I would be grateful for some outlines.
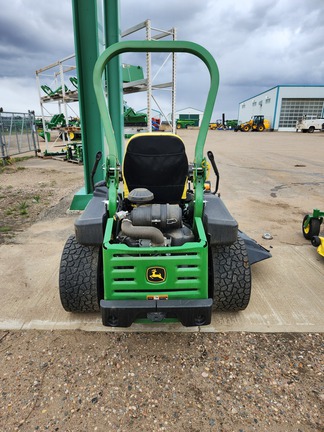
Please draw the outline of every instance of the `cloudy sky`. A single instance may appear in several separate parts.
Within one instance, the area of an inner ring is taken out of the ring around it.
[[[230,0],[167,0],[156,2],[145,0],[120,0],[120,21],[122,31],[147,19],[151,20],[153,27],[165,30],[176,26],[178,40],[188,40],[201,44],[214,55],[220,70],[220,87],[213,118],[220,118],[223,112],[227,118],[237,118],[239,102],[279,84],[313,84],[324,85],[324,0],[318,0]],[[51,2],[40,0],[1,0],[0,17],[0,105],[5,111],[24,112],[30,109],[40,113],[38,94],[35,77],[36,70],[74,53],[72,18],[72,2],[68,0],[58,0]],[[192,56],[179,54],[177,62],[177,110],[190,106],[203,110],[208,83],[208,77],[203,66],[192,60]],[[145,97],[125,96],[127,103],[138,110],[145,107]],[[155,95],[163,110],[169,112],[169,93],[165,91]],[[145,58],[132,54],[121,59],[126,63],[145,65]],[[170,81],[168,64],[156,78],[156,83]],[[153,73],[159,69],[164,59],[159,56],[153,58]],[[42,83],[54,86],[53,76],[47,76]],[[50,114],[57,112],[56,105],[47,105]],[[139,33],[136,38],[143,38],[145,33]]]

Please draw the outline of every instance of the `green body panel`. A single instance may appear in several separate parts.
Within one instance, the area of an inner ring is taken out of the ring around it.
[[[91,193],[87,194],[85,189],[83,186],[74,196],[72,202],[70,206],[70,210],[84,210],[90,200],[93,196],[93,194]]]
[[[318,209],[313,209],[313,212],[312,217],[315,218],[319,218],[324,216],[324,212],[323,212]]]
[[[308,216],[304,223],[304,228],[305,228],[309,225],[310,221],[312,218],[319,219],[322,217],[324,217],[324,212],[323,212],[318,209],[313,209],[313,213],[309,215]]]
[[[167,295],[169,299],[197,299],[208,298],[208,245],[201,219],[196,219],[197,235],[198,240],[194,242],[189,242],[181,246],[165,247],[144,247],[136,248],[121,244],[110,243],[114,227],[113,219],[110,217],[107,224],[103,247],[104,291],[104,300],[146,300],[148,295]],[[165,269],[166,277],[163,282],[149,282],[146,277],[147,268],[161,267]]]
[[[141,66],[137,66],[125,64],[123,64],[122,67],[122,81],[126,83],[127,83],[144,79],[144,75],[143,70]]]

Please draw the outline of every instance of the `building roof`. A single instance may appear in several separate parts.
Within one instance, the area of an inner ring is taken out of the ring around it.
[[[176,110],[176,114],[177,113],[190,110],[194,112],[201,113],[202,113],[203,115],[204,111],[191,107],[187,107],[182,109]]]
[[[238,103],[240,104],[245,102],[253,98],[257,97],[261,95],[277,88],[286,87],[300,87],[298,88],[305,87],[313,87],[311,88],[318,87],[324,87],[324,85],[304,85],[306,84],[294,85],[285,84],[281,85],[278,85],[268,89],[262,92],[248,98]]]

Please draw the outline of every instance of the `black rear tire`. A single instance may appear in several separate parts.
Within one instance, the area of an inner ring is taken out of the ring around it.
[[[248,306],[251,294],[251,288],[252,282],[251,273],[251,269],[245,244],[243,239],[239,237],[235,243],[228,246],[224,245],[214,246],[210,247],[212,271],[211,272],[213,291],[213,309],[219,311],[236,311],[243,310]]]
[[[100,310],[99,302],[102,297],[102,262],[100,248],[95,246],[85,246],[76,242],[75,236],[70,236],[67,241],[64,247],[61,259],[59,277],[59,288],[61,303],[65,310],[71,312],[92,312]]]
[[[305,222],[309,215],[305,215],[302,225],[302,231],[305,239],[309,240],[313,239],[311,238],[319,235],[320,231],[321,220],[317,218],[313,218],[311,217],[307,226],[306,227],[304,226]]]

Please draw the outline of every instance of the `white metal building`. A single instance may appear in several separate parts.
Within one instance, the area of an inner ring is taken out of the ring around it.
[[[175,119],[186,120],[195,120],[196,124],[196,126],[200,126],[204,112],[200,110],[190,107],[188,107],[183,109],[175,112]],[[170,113],[169,115],[169,116],[171,117]]]
[[[282,131],[294,131],[297,119],[305,115],[309,117],[318,118],[322,117],[324,113],[324,85],[279,85],[268,90],[246,100],[240,102],[238,119],[240,124],[249,120],[253,115],[264,115],[265,119],[269,120],[271,124],[271,129]]]

